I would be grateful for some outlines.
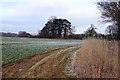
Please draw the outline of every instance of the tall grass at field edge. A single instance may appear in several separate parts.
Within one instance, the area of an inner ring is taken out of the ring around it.
[[[118,42],[116,41],[99,40],[97,40],[99,39],[88,39],[84,45],[82,45],[79,51],[79,55],[78,53],[77,56],[76,63],[74,63],[78,66],[75,67],[75,70],[77,77],[81,77],[86,78],[84,77],[91,78],[117,78],[118,76]]]

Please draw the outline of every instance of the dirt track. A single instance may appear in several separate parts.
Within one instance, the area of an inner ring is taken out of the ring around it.
[[[46,52],[42,54],[38,54],[28,58],[21,60],[18,62],[12,64],[8,64],[2,67],[4,68],[2,70],[3,74],[3,78],[9,78],[7,77],[12,78],[63,78],[74,77],[70,75],[74,71],[71,71],[73,67],[76,53],[77,51],[80,47],[81,46],[77,45],[75,46],[71,46],[63,48],[55,49],[48,52]]]

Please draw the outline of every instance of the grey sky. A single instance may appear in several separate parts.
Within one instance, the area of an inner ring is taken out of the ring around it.
[[[100,14],[98,9],[97,8],[96,4],[97,0],[3,0],[0,2],[2,6],[0,8],[0,16],[2,16],[2,31],[7,32],[11,32],[26,31],[34,34],[35,33],[39,32],[37,31],[43,28],[45,23],[47,22],[49,17],[52,16],[56,16],[59,18],[65,18],[71,21],[72,25],[75,26],[76,30],[75,34],[76,33],[82,33],[91,25],[89,24],[93,24],[98,27],[98,32],[102,32],[103,33],[105,28],[98,22],[100,18]]]

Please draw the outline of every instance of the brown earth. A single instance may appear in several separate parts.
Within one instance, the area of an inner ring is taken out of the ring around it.
[[[57,48],[50,51],[38,54],[35,55],[11,64],[4,65],[2,68],[3,75],[1,76],[4,78],[117,78],[118,72],[118,46],[116,41],[110,42],[111,41],[102,40],[98,40],[92,39],[94,40],[89,40],[84,43],[84,45],[80,45],[70,46],[62,48]]]
[[[2,76],[4,78],[65,78],[69,77],[66,72],[66,69],[65,68],[68,63],[70,60],[73,53],[75,53],[76,50],[80,48],[79,47],[78,45],[76,46],[72,46],[61,48],[57,48],[50,51],[38,54],[35,55],[19,61],[20,62],[16,62],[11,64],[4,65],[2,68],[2,73],[3,71]]]

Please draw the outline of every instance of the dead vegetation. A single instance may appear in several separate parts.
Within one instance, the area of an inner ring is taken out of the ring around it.
[[[90,40],[86,40],[86,42],[80,47],[79,45],[66,47],[64,48],[55,49],[48,52],[46,52],[42,54],[32,56],[15,63],[6,65],[2,67],[3,76],[1,77],[6,78],[69,78],[73,77],[82,78],[117,78],[118,76],[118,42],[116,41],[99,40],[95,39],[88,39]],[[66,64],[67,66],[68,62],[71,62],[72,65],[68,65],[68,68],[70,69],[66,69]],[[72,74],[73,75],[68,75],[68,74]],[[71,70],[72,69],[74,70]]]
[[[81,46],[80,51],[79,49],[79,54],[77,54],[76,62],[75,63],[74,67],[74,71],[77,77],[88,78],[117,78],[118,76],[118,42],[116,41],[99,40],[96,39],[89,39],[91,40],[87,40],[85,44]]]

